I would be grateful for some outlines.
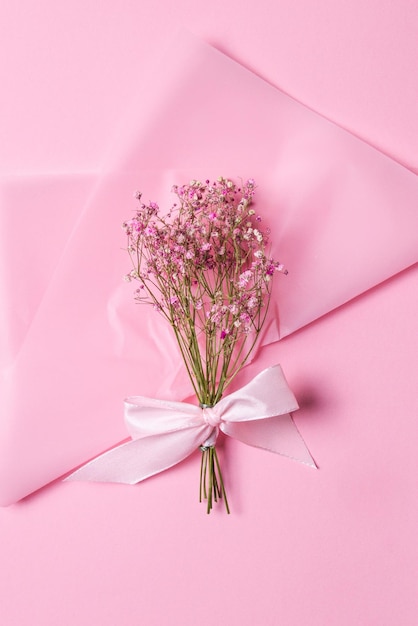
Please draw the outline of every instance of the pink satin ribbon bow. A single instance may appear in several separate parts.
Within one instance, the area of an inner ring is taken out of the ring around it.
[[[287,383],[280,365],[276,365],[264,370],[245,386],[222,399],[213,407],[201,407],[187,403],[166,401],[138,396],[129,397],[125,401],[125,421],[132,440],[108,451],[84,465],[69,476],[66,480],[85,480],[134,484],[171,467],[183,460],[201,446],[214,445],[220,429],[224,434],[248,444],[284,455],[314,467],[316,466],[289,413],[299,408],[296,400]]]

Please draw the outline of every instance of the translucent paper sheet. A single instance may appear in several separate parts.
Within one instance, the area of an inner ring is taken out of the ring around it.
[[[196,178],[231,177],[254,178],[258,186],[254,207],[271,229],[272,254],[289,269],[289,276],[276,280],[270,318],[262,343],[272,343],[311,322],[418,261],[418,176],[357,138],[298,103],[208,45],[185,35],[175,44],[147,87],[139,85],[137,100],[121,126],[102,173],[1,180],[0,248],[2,257],[0,293],[3,304],[0,321],[1,363],[0,500],[3,505],[16,501],[126,438],[122,416],[123,397],[139,394],[181,400],[189,390],[170,331],[151,310],[133,304],[130,287],[120,279],[130,268],[120,224],[135,210],[134,189],[141,189],[146,197],[168,208],[172,201],[170,186]]]

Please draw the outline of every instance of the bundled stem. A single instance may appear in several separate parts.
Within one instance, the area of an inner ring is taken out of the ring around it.
[[[213,506],[213,502],[216,502],[223,497],[227,513],[230,514],[230,510],[224,484],[221,470],[215,446],[208,446],[210,447],[201,446],[202,456],[201,460],[200,479],[199,500],[201,503],[204,498],[207,502],[207,513],[210,513]]]

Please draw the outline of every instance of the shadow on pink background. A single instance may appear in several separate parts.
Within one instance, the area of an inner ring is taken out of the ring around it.
[[[195,455],[173,469],[134,487],[57,482],[0,512],[0,585],[1,623],[6,625],[170,625],[216,624],[413,626],[418,622],[416,460],[417,428],[417,270],[414,266],[262,352],[260,367],[280,361],[301,407],[294,418],[320,469],[316,471],[232,441],[224,441],[222,452],[232,505],[230,518],[220,510],[208,517],[197,501],[199,458]],[[108,148],[127,131],[127,121],[134,113],[131,102],[164,46],[184,26],[281,89],[348,129],[417,173],[417,86],[416,75],[418,11],[413,2],[304,2],[210,3],[181,1],[176,4],[89,2],[58,5],[47,0],[35,4],[25,0],[19,4],[3,3],[0,10],[3,29],[0,60],[0,173],[19,189],[19,177],[43,174],[83,174],[88,182],[113,157]],[[21,199],[21,213],[16,220],[16,248],[32,228],[39,238],[39,260],[42,256],[42,241],[29,197]],[[57,207],[56,226],[71,219],[69,197]],[[22,245],[21,262],[29,267],[38,259],[27,259]]]

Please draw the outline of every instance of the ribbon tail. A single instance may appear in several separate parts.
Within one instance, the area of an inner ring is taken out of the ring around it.
[[[261,448],[274,453],[282,455],[317,469],[317,466],[295,424],[291,415],[287,413],[282,415],[264,419],[252,421],[223,423],[221,428],[224,433],[248,445]]]
[[[68,476],[65,480],[73,480],[135,484],[145,479],[172,467],[186,458],[200,446],[202,442],[212,429],[206,426],[200,427],[192,427],[132,440],[110,450],[90,461]]]

